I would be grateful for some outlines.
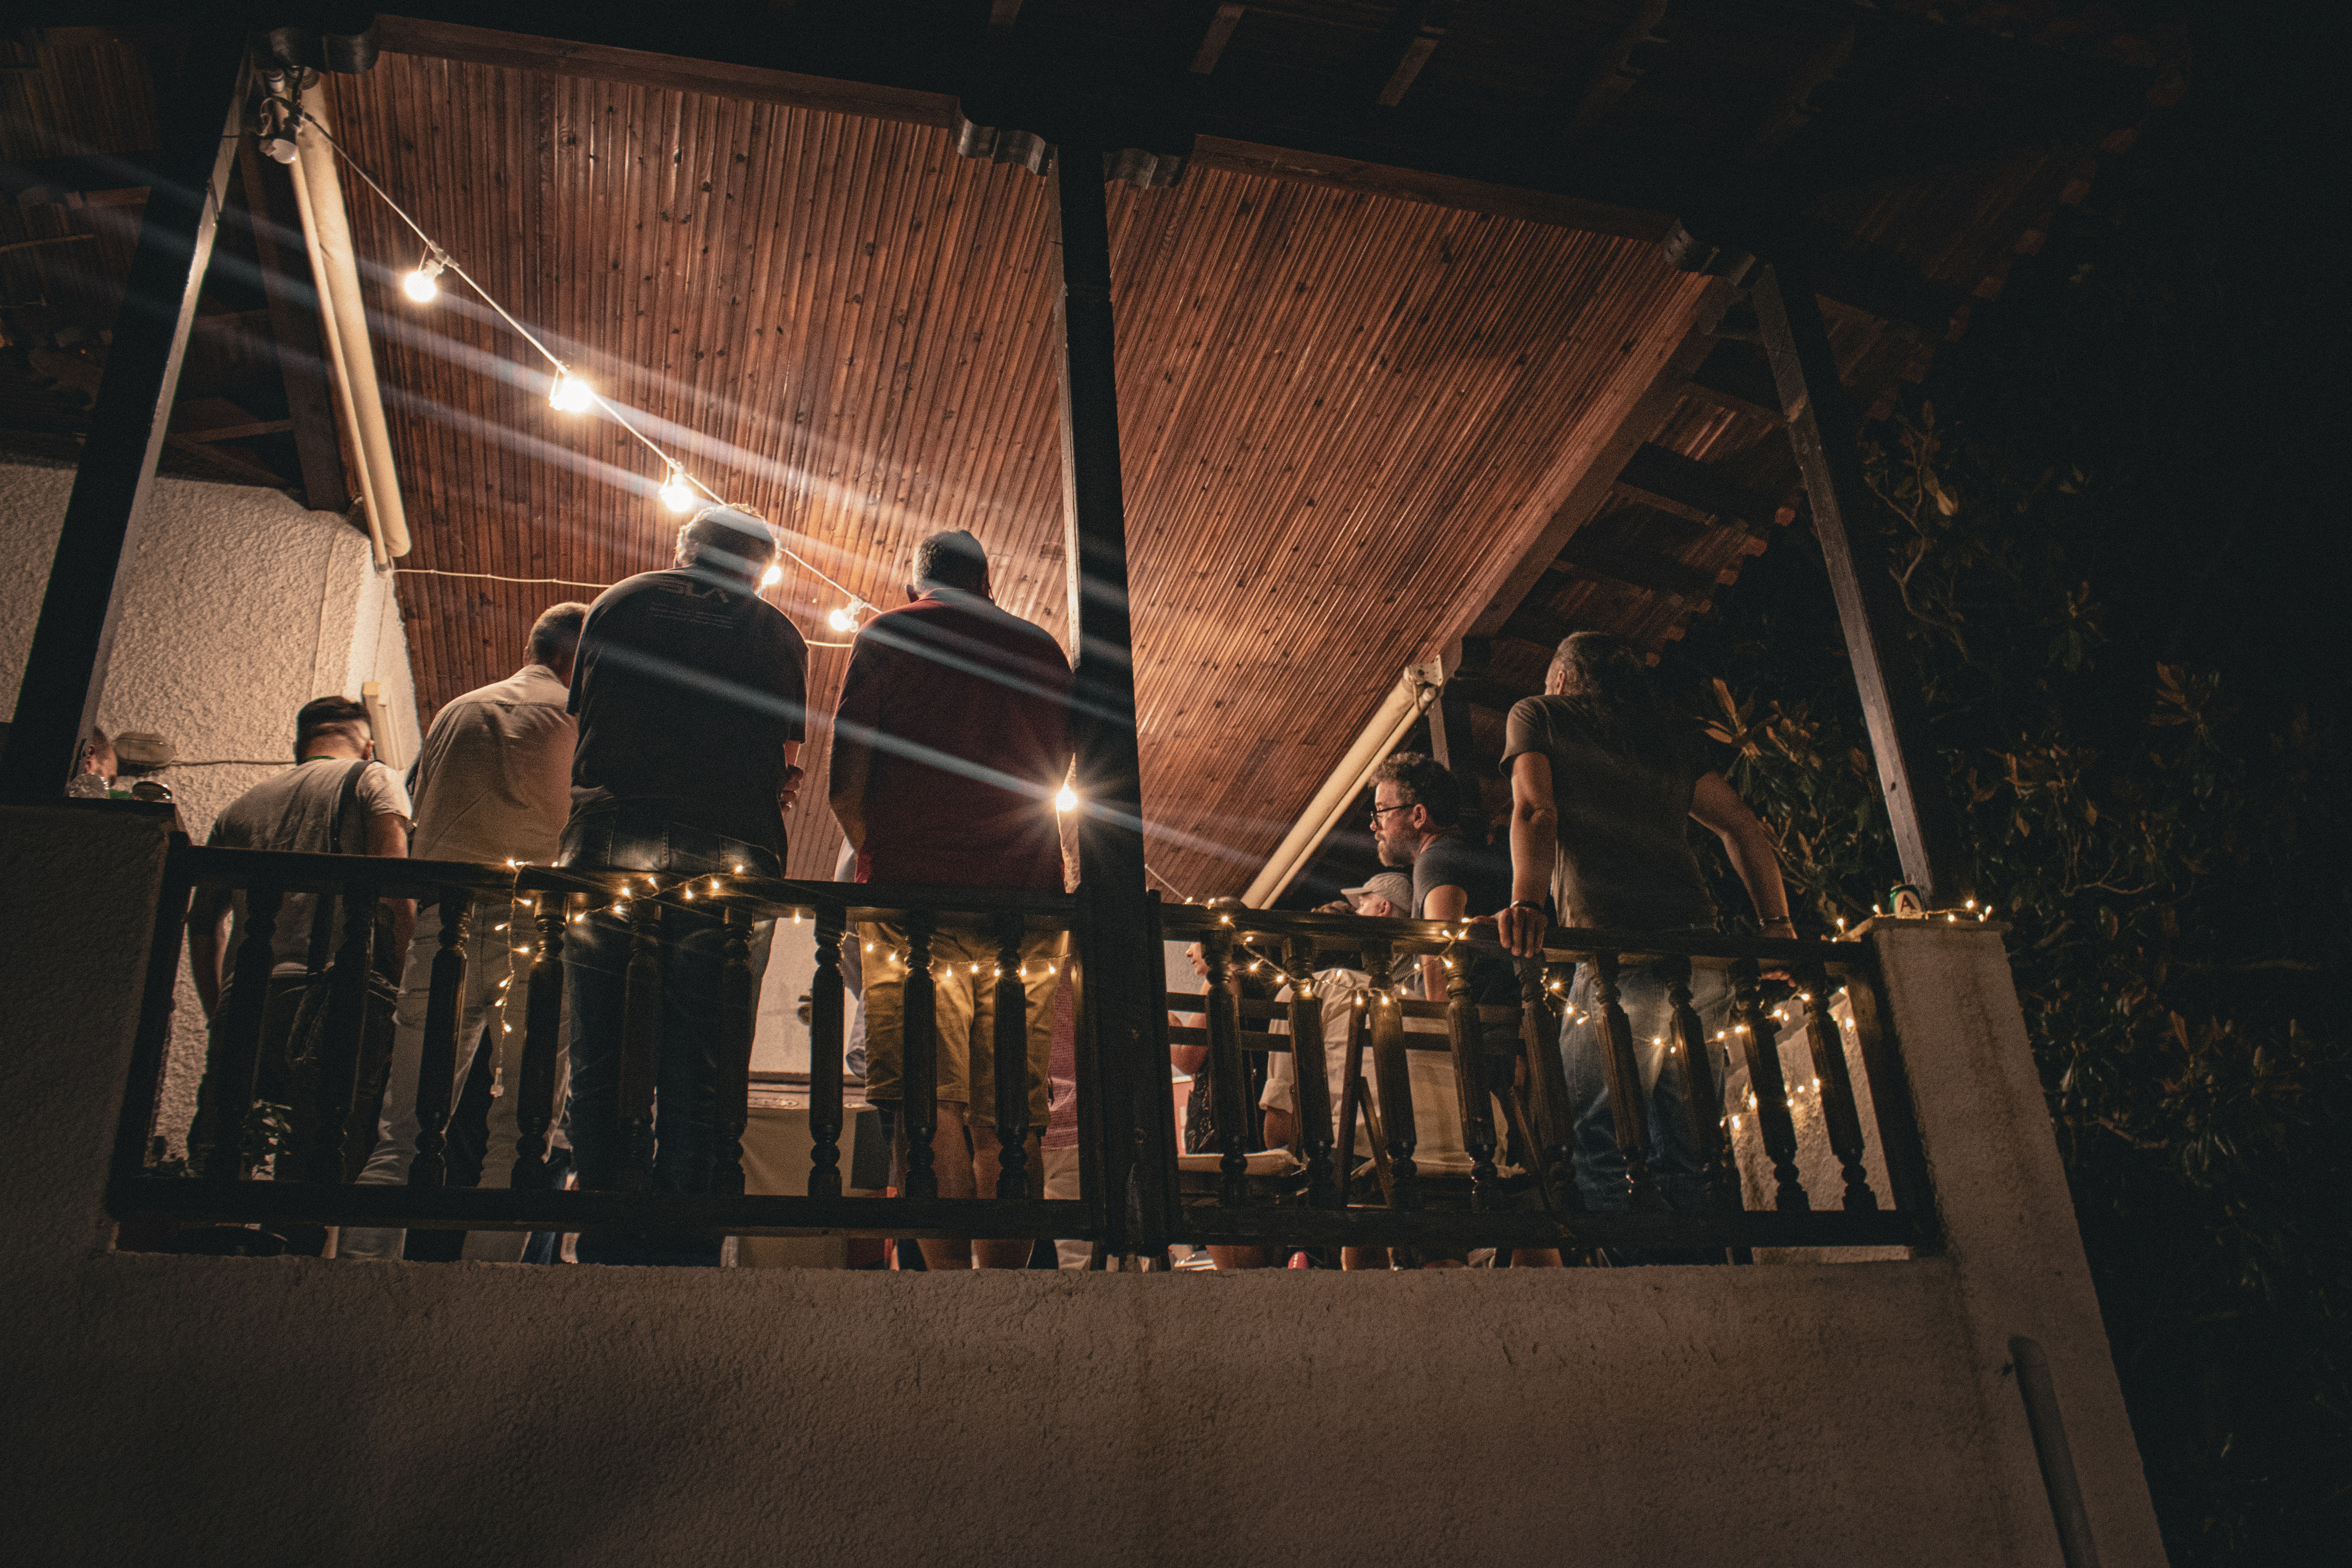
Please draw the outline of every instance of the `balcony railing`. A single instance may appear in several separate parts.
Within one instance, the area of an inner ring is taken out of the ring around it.
[[[108,1198],[116,1219],[567,1232],[691,1228],[715,1235],[1097,1239],[1129,1250],[1173,1242],[1284,1246],[1762,1248],[1931,1244],[1934,1214],[1896,1045],[1885,1027],[1869,945],[1555,930],[1541,962],[1522,963],[1519,1005],[1482,1013],[1467,995],[1465,955],[1498,952],[1483,927],[1156,904],[1145,952],[1103,954],[1087,941],[1084,896],[697,876],[645,895],[645,874],[227,850],[180,845],[169,860]],[[184,1177],[159,1173],[152,1152],[187,900],[199,883],[242,889],[248,911],[211,1049],[225,1126],[251,1112],[275,911],[288,893],[320,894],[363,913],[383,898],[414,898],[441,908],[441,936],[429,971],[425,1046],[415,1088],[420,1131],[405,1186],[343,1184],[344,1156],[377,1130],[354,1111],[373,920],[348,919],[326,1012],[314,1146],[302,1166],[258,1182],[239,1138],[224,1135]],[[725,922],[717,1165],[707,1194],[655,1193],[641,1164],[625,1167],[619,1191],[557,1190],[546,1162],[556,1099],[564,932],[588,909],[625,907],[635,943],[620,1067],[623,1120],[640,1127],[655,1110],[654,935],[667,908],[721,913]],[[1662,965],[1676,1002],[1673,1089],[1707,1153],[1706,1213],[1666,1213],[1643,1158],[1643,1128],[1621,1130],[1629,1181],[1622,1212],[1587,1210],[1573,1178],[1557,1009],[1575,963],[1595,966],[1613,1103],[1639,1102],[1638,1069],[1613,977],[1633,961]],[[943,923],[991,931],[1000,952],[994,1085],[1003,1173],[996,1195],[941,1200],[928,1156],[939,1050],[928,943]],[[441,1153],[453,1100],[469,920],[516,910],[514,937],[529,952],[511,1187],[449,1187]],[[908,1155],[900,1196],[843,1194],[845,990],[839,944],[859,921],[889,921],[907,932],[904,1067]],[[814,924],[808,1113],[812,1149],[804,1196],[745,1193],[741,1154],[756,1003],[749,951],[755,921]],[[1021,1146],[1030,1131],[1019,952],[1024,932],[1074,928],[1081,1199],[1028,1198]],[[1735,1024],[1776,1193],[1769,1210],[1746,1208],[1688,980],[1695,965],[1730,970]],[[1201,941],[1215,982],[1205,995],[1169,995],[1171,1007],[1206,1013],[1205,1027],[1188,1031],[1154,1008],[1147,1028],[1099,1027],[1087,1001],[1087,966],[1135,963],[1160,993],[1162,939]],[[1836,1209],[1817,1209],[1798,1178],[1798,1142],[1766,992],[1784,979],[1811,1029],[1822,1116],[1841,1174]],[[1409,1064],[1411,1018],[1444,1018],[1470,1170],[1465,1179],[1420,1173]],[[1208,1046],[1223,1133],[1211,1173],[1176,1156],[1167,1051],[1171,1039]],[[1246,1147],[1245,1055],[1287,1050],[1297,1053],[1298,1147],[1293,1160]],[[1335,1141],[1317,972],[1342,954],[1369,976],[1339,1108],[1351,1135]],[[1397,974],[1423,953],[1456,961],[1445,1004],[1402,998]],[[1864,1126],[1830,999],[1842,985],[1874,1116]],[[1296,979],[1278,1001],[1243,1001],[1225,979],[1254,963]],[[1378,1131],[1369,1165],[1351,1170],[1357,1120]],[[1864,1155],[1874,1138],[1890,1191],[1871,1189]],[[1517,1026],[1510,1052],[1487,1044],[1506,1017]],[[1488,1086],[1503,1087],[1500,1128],[1489,1110]]]

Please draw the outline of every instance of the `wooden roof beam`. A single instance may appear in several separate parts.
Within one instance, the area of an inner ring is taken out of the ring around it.
[[[1755,491],[1728,479],[1711,466],[1647,441],[1635,449],[1616,479],[1615,488],[1622,493],[1671,513],[1705,523],[1740,522],[1758,529],[1773,521],[1782,503],[1776,498]]]
[[[1205,76],[1213,71],[1246,9],[1242,4],[1217,4],[1189,68],[1192,74]]]
[[[1643,45],[1667,42],[1656,33],[1668,10],[1668,0],[1634,0],[1619,29],[1594,58],[1575,110],[1560,138],[1570,143],[1586,136],[1612,110],[1643,72],[1631,64],[1632,55]]]
[[[1542,574],[1559,557],[1570,538],[1605,507],[1614,492],[1617,479],[1636,449],[1660,430],[1681,399],[1689,376],[1714,345],[1713,331],[1734,296],[1733,285],[1719,278],[1710,281],[1695,311],[1692,325],[1607,439],[1567,489],[1549,522],[1491,593],[1486,608],[1469,629],[1471,635],[1492,635],[1519,605]]]
[[[1686,390],[1695,398],[1717,408],[1778,425],[1785,420],[1769,363],[1750,334],[1746,340],[1721,339],[1693,374]]]
[[[1401,102],[1446,32],[1452,8],[1450,0],[1416,0],[1400,7],[1390,35],[1402,31],[1405,37],[1395,64],[1374,99],[1381,108],[1392,108]]]

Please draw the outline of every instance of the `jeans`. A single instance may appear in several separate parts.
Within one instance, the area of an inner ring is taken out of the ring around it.
[[[466,951],[467,963],[457,1027],[451,1110],[481,1051],[505,1068],[503,1089],[489,1101],[488,1137],[480,1186],[507,1189],[516,1154],[523,1028],[531,954],[514,948],[537,945],[527,901],[478,902],[472,912]],[[442,912],[436,904],[420,909],[396,1014],[396,1030],[377,1142],[358,1184],[405,1184],[415,1152],[418,1124],[415,1101],[434,959],[438,952]],[[403,1229],[346,1227],[339,1243],[339,1258],[399,1261],[407,1234]],[[477,1231],[467,1233],[462,1257],[468,1260],[515,1262],[522,1257],[526,1232]],[[562,1105],[564,1066],[560,1036],[554,1106]],[[551,1127],[551,1142],[561,1142],[561,1132]],[[511,993],[509,1004],[501,1010],[499,1001]]]
[[[1618,978],[1620,1005],[1627,1016],[1644,1100],[1650,1170],[1667,1207],[1676,1212],[1702,1212],[1710,1201],[1701,1173],[1703,1160],[1681,1102],[1683,1074],[1662,1072],[1670,1047],[1678,1043],[1664,973],[1652,964],[1637,963],[1622,966]],[[1630,1207],[1625,1160],[1618,1147],[1606,1072],[1607,1039],[1595,993],[1596,970],[1589,963],[1581,965],[1570,997],[1560,1044],[1573,1123],[1575,1163],[1579,1190],[1591,1209],[1617,1211]],[[1699,1108],[1702,1118],[1718,1118],[1727,1071],[1727,1047],[1718,1038],[1728,1020],[1731,987],[1724,971],[1694,965],[1691,993],[1714,1065],[1717,1104]]]
[[[719,917],[664,905],[656,927],[660,985],[651,1191],[693,1194],[709,1191],[716,1152],[724,923]],[[626,975],[632,939],[631,923],[604,906],[568,928],[564,957],[567,1038],[572,1073],[570,1131],[580,1188],[616,1191],[623,1171],[645,1153],[628,1147],[619,1100]],[[738,867],[755,876],[777,876],[778,861],[769,851],[697,828],[623,810],[576,820],[567,831],[560,863],[652,872],[664,878],[731,873]],[[722,1240],[717,1235],[667,1228],[641,1233],[592,1232],[581,1236],[576,1254],[582,1263],[718,1266]],[[756,926],[751,956],[754,994],[766,964],[772,921]]]

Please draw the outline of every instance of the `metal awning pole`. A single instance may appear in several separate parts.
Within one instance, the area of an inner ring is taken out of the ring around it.
[[[173,395],[215,236],[251,78],[247,39],[240,31],[206,29],[192,36],[178,78],[158,95],[163,146],[144,212],[103,374],[59,536],[0,770],[0,796],[38,798],[58,795],[76,763],[80,742],[98,715],[124,589],[170,418]]]

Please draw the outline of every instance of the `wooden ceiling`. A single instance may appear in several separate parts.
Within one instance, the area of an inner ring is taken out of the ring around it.
[[[367,73],[327,78],[333,124],[356,155],[482,283],[718,489],[767,511],[807,559],[772,592],[817,643],[843,594],[897,603],[916,541],[937,527],[970,527],[990,548],[1002,602],[1066,637],[1052,310],[1059,281],[1044,182],[1016,165],[957,156],[951,57],[986,60],[1013,100],[1088,39],[1101,77],[1191,105],[1190,165],[1171,186],[1112,189],[1114,288],[1150,864],[1168,888],[1202,897],[1244,885],[1405,665],[1460,645],[1482,738],[1566,630],[1599,626],[1657,648],[1794,513],[1795,474],[1738,293],[1745,256],[1696,241],[1666,213],[1608,205],[1634,187],[1723,211],[1738,205],[1703,168],[1869,172],[1853,141],[1896,139],[1886,72],[1953,73],[1816,5],[1757,16],[1655,5],[1210,6],[896,4],[923,45],[880,63],[839,7],[802,0],[806,61],[873,88],[387,18],[389,49]],[[416,242],[354,178],[345,181],[415,543],[399,586],[425,707],[508,672],[539,608],[664,562],[676,520],[654,500],[659,468],[612,422],[551,411],[536,355],[453,290],[422,310],[397,294]],[[2003,145],[1947,129],[1953,159],[1802,197],[1806,242],[1847,378],[1869,402],[1914,375],[2087,176],[2104,129],[2053,140],[2038,121]],[[126,64],[121,39],[55,39],[33,61],[60,116],[75,100],[51,79]],[[838,837],[812,789],[793,823],[793,872],[828,875]],[[136,81],[97,90],[115,120],[74,127],[81,146],[137,148]],[[62,160],[27,142],[13,184],[47,196]],[[829,710],[845,654],[817,650],[811,701]],[[20,221],[72,230],[74,205],[19,201]],[[1464,160],[1523,171],[1520,186],[1464,177]],[[295,471],[262,431],[245,460]],[[1397,164],[1366,163],[1350,142],[1402,147]],[[724,62],[742,41],[711,33],[699,52]]]

